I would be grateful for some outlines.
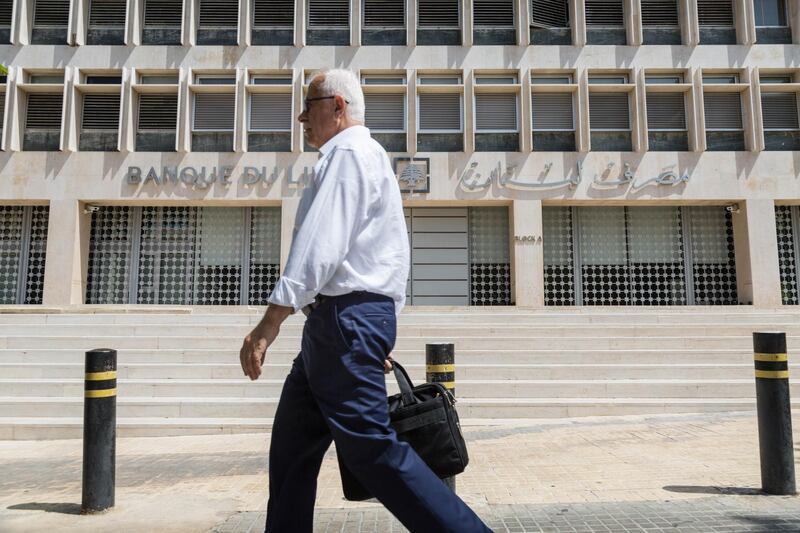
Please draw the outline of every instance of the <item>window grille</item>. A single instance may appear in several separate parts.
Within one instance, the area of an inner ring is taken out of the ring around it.
[[[627,93],[590,93],[589,101],[590,105],[590,122],[591,130],[630,130],[629,105],[629,98]]]
[[[194,113],[194,124],[193,129],[196,131],[233,131],[234,127],[235,99],[235,94],[198,93],[194,95],[195,100]]]
[[[117,131],[119,127],[120,99],[120,94],[87,94],[83,95],[82,130],[110,130]]]
[[[727,93],[713,92],[704,92],[704,104],[705,122],[706,130],[742,130],[743,126],[740,94],[736,92]]]
[[[183,0],[144,0],[144,15],[143,20],[145,29],[158,29],[181,28],[183,16],[182,10]]]
[[[13,7],[13,0],[0,0],[0,27],[6,28],[10,28],[12,19]]]
[[[26,118],[26,130],[60,130],[61,126],[62,107],[63,95],[60,93],[31,93],[27,95]]]
[[[641,0],[641,7],[642,25],[646,27],[661,26],[679,26],[679,13],[678,0]]]
[[[473,22],[475,27],[491,27],[495,28],[500,27],[514,27],[514,0],[474,0],[473,7]]]
[[[462,106],[461,99],[461,95],[456,93],[451,94],[425,93],[419,94],[419,117],[420,131],[444,131],[457,132],[462,130],[461,112]]]
[[[698,17],[700,26],[732,27],[735,24],[733,0],[697,0]]]
[[[418,26],[421,28],[459,28],[460,24],[459,9],[460,5],[459,0],[418,0]]]
[[[532,129],[535,131],[569,131],[574,130],[573,107],[573,97],[572,93],[532,93]]]
[[[511,305],[509,222],[508,207],[469,207],[470,305]]]
[[[238,10],[239,0],[199,0],[199,12],[198,27],[201,29],[211,30],[220,29],[234,29],[238,27],[238,21],[239,15]]]
[[[365,103],[366,111],[365,124],[371,131],[380,132],[401,132],[405,131],[406,120],[405,105],[405,94],[385,94],[381,93],[373,94],[368,94],[365,94]]]
[[[622,0],[585,0],[585,8],[586,22],[587,26],[616,27],[620,27],[624,26],[624,13]]]
[[[271,207],[242,208],[192,207],[115,207],[103,207],[92,215],[92,222],[86,303],[135,303],[189,305],[264,305],[278,277],[280,250],[280,209]]]
[[[686,130],[686,125],[684,95],[683,93],[663,93],[647,92],[647,119],[648,129],[653,130]]]
[[[42,304],[49,210],[48,206],[0,206],[0,304]]]
[[[349,28],[349,0],[308,0],[308,29],[315,29],[334,28],[343,29]]]
[[[544,28],[569,28],[569,9],[567,0],[531,0],[531,25],[535,27]]]
[[[126,0],[91,0],[89,11],[89,28],[124,28],[126,21]]]
[[[401,28],[405,27],[405,1],[391,0],[364,0],[364,12],[363,19],[365,28]]]
[[[265,28],[293,28],[294,24],[294,0],[253,0],[253,27],[258,29]]]
[[[761,100],[763,125],[765,130],[796,130],[800,129],[800,124],[798,118],[797,93],[761,93]]]
[[[55,27],[68,27],[70,2],[69,0],[34,0],[34,9],[33,26],[38,28]]]
[[[775,206],[779,266],[781,283],[782,301],[784,305],[800,305],[800,206]]]
[[[492,131],[515,132],[518,130],[517,121],[517,98],[516,94],[510,93],[476,93],[475,98],[476,126],[476,131]]]
[[[177,116],[178,94],[141,94],[139,97],[138,120],[137,127],[138,131],[172,131],[176,130],[177,124]]]
[[[292,119],[292,94],[283,94],[258,93],[250,95],[250,124],[249,129],[252,131],[281,131],[286,132],[291,131]]]
[[[637,207],[548,207],[543,208],[545,281],[545,300],[547,305],[726,305],[737,304],[735,263],[730,215],[720,206],[680,207],[659,206]]]
[[[4,128],[5,120],[5,110],[6,92],[0,92],[0,136]]]

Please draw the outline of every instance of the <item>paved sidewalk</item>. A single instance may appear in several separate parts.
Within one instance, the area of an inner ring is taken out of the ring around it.
[[[560,420],[466,428],[472,463],[458,479],[458,493],[498,531],[800,531],[800,498],[758,496],[760,482],[755,414],[738,414]],[[100,516],[79,515],[81,487],[81,441],[0,441],[0,532],[37,531],[259,531],[263,528],[266,488],[267,434],[237,435],[118,439],[117,448],[117,479],[116,508]],[[332,451],[325,458],[319,482],[316,523],[318,531],[403,531],[380,505],[343,501],[335,458]],[[800,432],[795,433],[795,442],[800,444]]]

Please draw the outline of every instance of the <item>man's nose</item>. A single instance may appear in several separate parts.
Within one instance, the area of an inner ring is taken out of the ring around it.
[[[307,113],[304,109],[304,111],[302,111],[298,117],[298,120],[301,122],[305,122],[309,119],[307,117]]]

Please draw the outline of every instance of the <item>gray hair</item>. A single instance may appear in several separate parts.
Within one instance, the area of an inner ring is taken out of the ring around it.
[[[363,93],[359,79],[355,73],[349,70],[343,69],[323,69],[313,74],[310,80],[309,84],[313,82],[319,77],[323,78],[319,85],[319,90],[323,96],[331,96],[338,95],[343,97],[348,103],[346,110],[347,115],[354,120],[363,123],[365,119],[365,106]]]

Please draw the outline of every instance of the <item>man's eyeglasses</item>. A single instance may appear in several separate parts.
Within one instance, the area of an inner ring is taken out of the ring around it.
[[[334,96],[321,96],[323,97],[308,98],[304,99],[304,112],[308,112],[310,108],[309,102],[315,102],[313,101],[332,99],[336,97]],[[345,103],[349,104],[350,102],[349,101],[345,99]]]

